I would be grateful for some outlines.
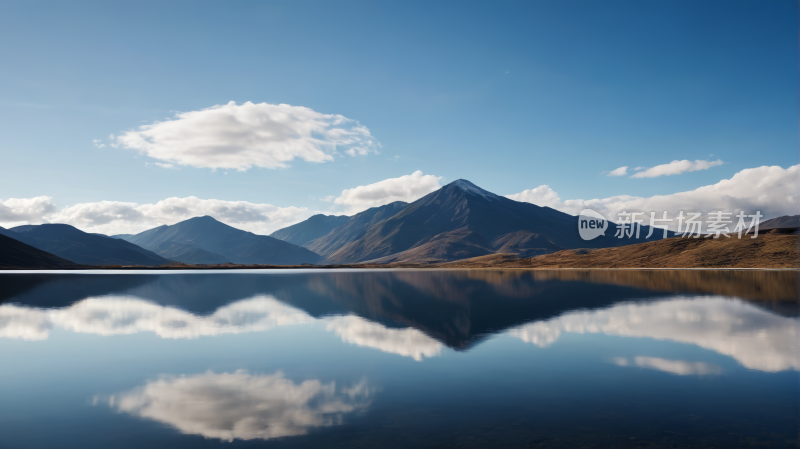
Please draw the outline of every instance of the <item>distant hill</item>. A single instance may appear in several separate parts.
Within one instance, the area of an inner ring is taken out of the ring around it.
[[[34,239],[25,235],[24,233],[18,232],[0,227],[0,234],[14,239],[22,242],[28,245],[35,247],[36,243]],[[14,229],[20,228],[19,226]],[[29,227],[26,224],[25,227]]]
[[[203,263],[266,264],[289,265],[308,263],[313,264],[320,262],[320,256],[302,247],[268,236],[255,234],[237,229],[220,222],[209,216],[192,218],[170,226],[165,225],[142,232],[126,239],[128,241],[162,255],[169,254],[172,259],[180,262],[196,264]]]
[[[800,228],[800,215],[796,215],[792,216],[783,216],[764,221],[759,225],[759,229],[787,228],[792,228],[796,227]]]
[[[319,241],[333,239],[338,228],[328,235],[305,246],[327,257],[326,263],[355,263],[369,261],[409,262],[423,260],[430,262],[437,258],[441,261],[456,260],[467,254],[476,255],[503,252],[512,253],[522,257],[534,256],[572,248],[593,248],[625,245],[643,242],[649,228],[644,227],[641,239],[613,238],[617,226],[611,222],[605,235],[589,241],[582,240],[578,234],[578,218],[549,208],[511,200],[487,191],[465,180],[457,180],[402,208],[398,208],[396,213],[368,225],[357,238],[338,246],[329,243],[329,248],[320,248]],[[662,237],[658,230],[650,240]]]
[[[120,239],[126,239],[133,236],[133,234],[115,234],[117,235],[112,235],[109,237]]]
[[[346,223],[351,217],[343,215],[340,216],[317,214],[297,224],[283,228],[270,234],[270,236],[299,246],[302,246],[311,241],[327,234],[334,229]]]
[[[398,212],[408,206],[408,203],[398,201],[382,206],[371,208],[349,218],[347,222],[336,228],[326,235],[311,241],[307,243],[303,246],[316,253],[326,257],[330,256],[342,247],[361,238],[366,234],[367,230],[384,220],[393,216]]]
[[[0,269],[54,269],[75,268],[80,266],[70,261],[33,247],[13,238],[9,237],[4,234],[0,234]]]
[[[43,224],[41,225],[28,225],[12,228],[11,231],[17,232],[30,241],[35,242],[31,246],[78,264],[89,265],[141,265],[148,266],[169,265],[173,262],[127,241],[116,239],[106,236],[86,233],[66,224]]]

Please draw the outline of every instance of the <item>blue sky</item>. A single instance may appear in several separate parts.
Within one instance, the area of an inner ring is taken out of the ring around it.
[[[0,153],[0,199],[50,196],[59,207],[102,201],[153,203],[169,197],[194,197],[326,210],[332,206],[318,198],[420,170],[448,182],[462,177],[503,196],[547,184],[564,199],[662,195],[694,189],[729,178],[744,169],[770,165],[786,168],[798,164],[798,4],[794,1],[603,1],[451,2],[197,2],[3,2],[0,6]],[[107,136],[231,101],[294,105],[359,121],[381,145],[379,154],[340,156],[323,163],[295,159],[282,169],[214,170],[183,165],[169,170],[152,165],[157,161],[130,149],[111,147]],[[622,166],[647,167],[683,160],[723,160],[722,165],[679,175],[639,179],[601,174]],[[91,144],[95,138],[104,141],[104,149]]]

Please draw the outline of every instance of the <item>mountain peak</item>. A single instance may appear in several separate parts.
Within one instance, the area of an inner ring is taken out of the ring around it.
[[[482,197],[489,200],[495,200],[500,198],[499,196],[493,193],[479,187],[467,180],[463,179],[458,179],[444,186],[443,189],[457,189],[466,193]]]

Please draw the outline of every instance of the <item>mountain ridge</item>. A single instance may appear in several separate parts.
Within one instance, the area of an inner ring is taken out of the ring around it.
[[[589,241],[580,239],[578,232],[578,218],[551,208],[515,201],[487,191],[464,179],[459,179],[407,205],[394,214],[368,227],[359,238],[342,245],[332,253],[320,253],[328,264],[355,263],[378,260],[428,244],[439,236],[463,228],[479,235],[489,244],[481,246],[490,252],[511,251],[516,254],[530,256],[550,253],[564,249],[609,247],[642,242],[646,239],[618,239],[606,236]],[[426,256],[414,251],[414,258],[427,256],[435,253],[444,258],[440,261],[455,260],[455,255],[443,250],[428,247]],[[438,237],[439,244],[454,246],[455,241],[451,238]],[[610,222],[607,234],[612,235],[617,226]]]
[[[173,261],[162,257],[133,243],[124,240],[111,238],[107,236],[87,233],[67,224],[24,225],[13,228],[10,231],[23,230],[18,233],[34,242],[30,246],[78,264],[87,265],[141,265],[148,266],[171,265]]]
[[[171,254],[174,259],[180,262],[196,264],[201,263],[206,264],[225,263],[214,260],[224,261],[236,264],[251,264],[297,265],[307,263],[313,264],[319,262],[320,256],[304,248],[269,236],[259,235],[232,227],[207,215],[188,219],[172,225],[164,225],[153,228],[127,238],[128,241],[158,253]]]

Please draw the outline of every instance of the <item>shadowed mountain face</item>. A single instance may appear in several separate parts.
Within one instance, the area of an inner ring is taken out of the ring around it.
[[[408,205],[408,203],[398,201],[383,206],[371,208],[353,216],[344,224],[336,228],[326,235],[311,241],[303,246],[316,253],[326,257],[331,255],[342,247],[363,237],[370,228],[384,220],[394,215]]]
[[[12,228],[13,232],[18,232],[32,242],[31,246],[76,263],[86,265],[139,265],[150,266],[169,265],[174,262],[127,241],[106,236],[86,233],[66,224],[43,224],[34,226],[28,225]]]
[[[151,229],[127,238],[128,241],[160,254],[170,254],[173,259],[185,263],[217,263],[290,265],[308,263],[315,264],[321,259],[318,255],[306,249],[272,237],[255,234],[237,229],[222,223],[209,216],[191,218],[171,226],[165,225]]]
[[[29,269],[59,269],[77,267],[78,265],[70,261],[41,250],[0,233],[0,268]]]
[[[270,236],[300,246],[302,246],[313,240],[326,235],[334,229],[346,223],[351,217],[342,215],[340,216],[317,214],[300,223],[273,232]]]
[[[590,241],[581,240],[578,231],[578,218],[549,208],[511,200],[484,190],[465,180],[457,180],[405,207],[381,221],[373,221],[358,238],[338,247],[331,245],[323,251],[316,242],[334,239],[334,232],[306,246],[327,257],[326,263],[352,263],[370,261],[414,262],[419,261],[446,261],[499,252],[509,252],[525,257],[546,254],[563,249],[610,247],[643,242],[649,228],[643,227],[641,239],[613,238],[617,226],[611,222],[605,235]],[[650,240],[660,237],[658,232]]]

